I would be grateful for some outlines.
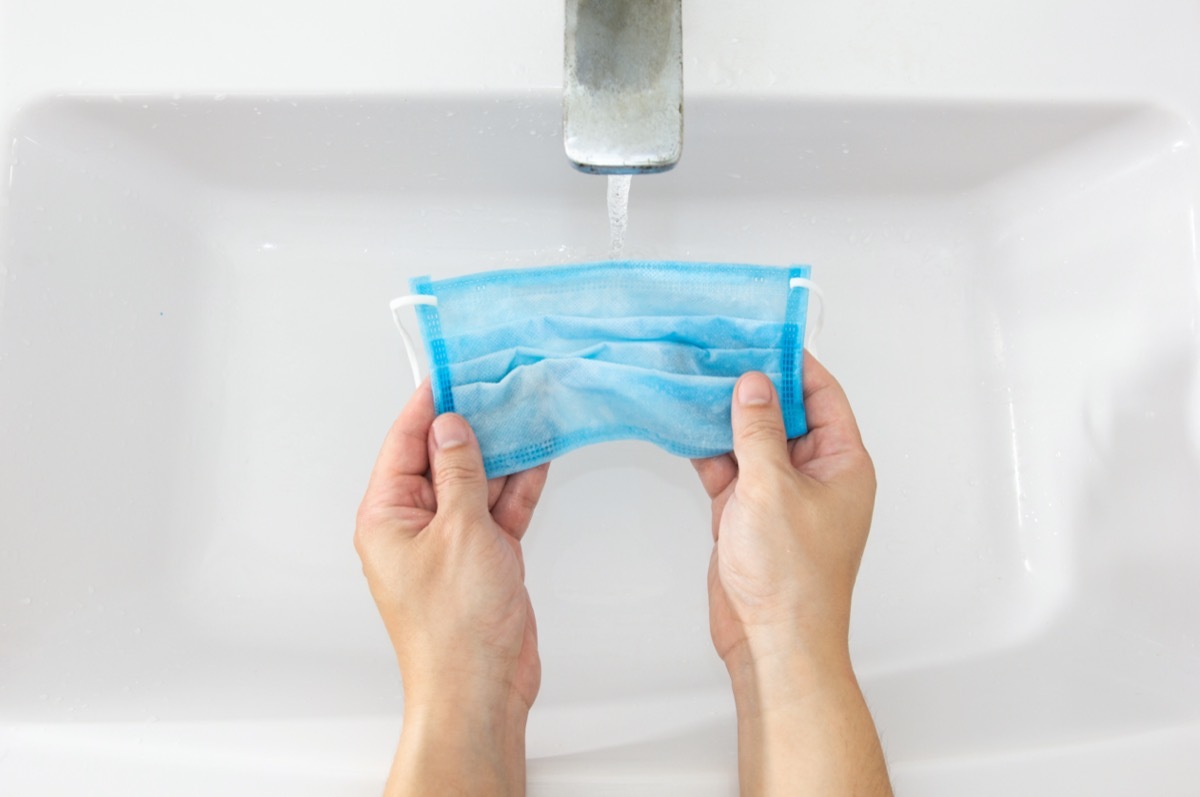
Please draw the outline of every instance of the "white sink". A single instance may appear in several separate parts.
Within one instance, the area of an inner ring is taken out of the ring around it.
[[[5,794],[221,793],[373,794],[383,779],[399,725],[399,679],[350,542],[354,511],[380,439],[412,386],[386,307],[412,276],[604,259],[608,242],[603,180],[571,171],[560,150],[558,96],[551,92],[495,97],[49,97],[14,114],[0,276],[0,778]],[[1194,794],[1200,733],[1200,378],[1197,135],[1184,117],[1139,103],[1006,103],[704,99],[688,101],[685,155],[675,172],[633,181],[628,256],[811,265],[830,300],[820,354],[848,389],[879,471],[880,500],[856,595],[852,649],[899,788],[910,794]],[[527,543],[528,578],[540,629],[545,684],[530,721],[530,794],[735,794],[734,730],[727,678],[708,641],[705,576],[711,542],[706,502],[689,465],[645,444],[585,448],[557,462]]]

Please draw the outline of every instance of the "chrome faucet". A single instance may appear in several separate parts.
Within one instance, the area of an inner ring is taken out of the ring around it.
[[[682,51],[681,0],[566,0],[564,87],[564,145],[569,160],[581,171],[599,174],[640,174],[666,171],[675,165],[682,151]]]

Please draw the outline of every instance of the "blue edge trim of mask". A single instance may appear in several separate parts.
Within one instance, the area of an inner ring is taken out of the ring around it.
[[[781,382],[779,386],[781,409],[789,439],[807,434],[806,414],[803,404],[803,335],[807,324],[808,288],[789,289],[781,347]],[[430,380],[437,414],[455,411],[448,358],[437,305],[415,305],[419,327],[430,360]],[[641,439],[653,443],[678,456],[691,457],[695,455],[663,441],[648,438],[645,430],[630,428],[611,429],[605,434],[586,432],[558,438],[554,444],[541,444],[530,447],[540,461],[549,461],[577,448],[598,443],[630,439]],[[530,449],[498,456],[484,458],[484,467],[489,477],[513,472],[513,463],[529,461]],[[422,276],[410,280],[412,293],[436,297],[430,276]],[[795,266],[789,269],[788,279],[810,276],[810,266]],[[716,264],[680,264],[682,268]]]
[[[803,363],[803,335],[807,322],[808,288],[789,289],[785,319],[789,322],[784,325],[781,352],[782,360],[780,394],[780,402],[786,429],[790,437],[797,437],[807,432],[806,419],[803,403],[802,375]],[[789,272],[789,279],[809,276],[809,267],[794,267]]]
[[[437,415],[455,411],[450,378],[448,358],[438,310],[435,305],[416,305],[419,326],[422,337],[426,345],[430,363],[430,379]],[[415,294],[435,296],[429,276],[412,279],[411,288]]]

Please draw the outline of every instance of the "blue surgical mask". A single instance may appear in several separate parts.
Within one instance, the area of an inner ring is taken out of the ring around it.
[[[404,304],[415,304],[430,366],[436,412],[458,412],[472,425],[480,444],[489,478],[527,469],[588,444],[624,439],[647,440],[678,456],[712,457],[732,450],[730,408],[734,383],[751,369],[768,373],[778,392],[789,439],[807,432],[802,397],[802,363],[810,291],[809,268],[666,262],[612,262],[490,272],[437,281],[422,276],[411,281],[412,296],[393,301],[393,311]]]

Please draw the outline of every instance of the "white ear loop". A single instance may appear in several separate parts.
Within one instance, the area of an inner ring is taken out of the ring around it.
[[[825,295],[818,285],[809,279],[802,277],[791,278],[789,285],[789,289],[804,288],[809,291],[809,303],[810,315],[806,325],[805,346],[815,353],[814,346],[823,328],[825,309]],[[813,312],[813,301],[815,297],[815,312]]]
[[[401,336],[412,372],[414,383],[414,388],[420,385],[422,380],[418,357],[414,343],[410,335],[404,326],[399,313],[400,308],[408,306],[421,305],[437,306],[437,297],[428,295],[415,294],[394,298],[389,304],[394,322]]]

